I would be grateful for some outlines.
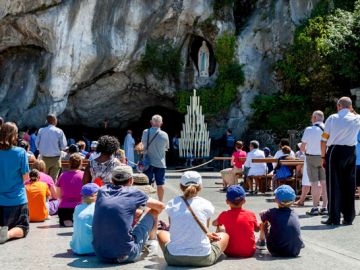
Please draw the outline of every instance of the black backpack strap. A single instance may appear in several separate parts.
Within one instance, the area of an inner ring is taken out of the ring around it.
[[[323,131],[324,131],[324,128],[318,124],[313,125],[319,128]]]

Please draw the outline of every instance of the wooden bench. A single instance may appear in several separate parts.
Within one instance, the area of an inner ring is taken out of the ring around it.
[[[61,163],[61,168],[66,170],[68,170],[70,166],[69,161],[70,160],[62,160]],[[83,169],[88,165],[89,161],[88,159],[83,159],[82,162],[82,167]],[[29,162],[30,169],[31,167],[32,169],[32,167],[34,163],[35,162]]]
[[[287,184],[291,186],[294,190],[296,194],[299,189],[298,187],[301,179],[298,178],[295,169],[295,176],[293,176],[283,180],[277,180],[279,186],[285,184]],[[295,167],[299,165],[303,165],[305,161],[297,159],[293,159],[295,160],[280,160],[280,164],[283,165],[291,167]],[[257,158],[252,160],[253,163],[277,163],[279,159],[271,158]],[[265,182],[265,185],[267,184],[267,179],[265,178],[266,180],[262,180],[264,179],[264,177],[258,179],[260,180],[258,181]],[[261,184],[259,182],[259,188],[260,190],[260,185],[264,185],[263,183]]]

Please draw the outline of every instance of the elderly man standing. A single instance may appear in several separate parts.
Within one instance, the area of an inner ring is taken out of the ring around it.
[[[164,191],[165,177],[166,161],[165,156],[166,152],[169,148],[169,141],[168,134],[160,129],[163,123],[162,117],[159,115],[154,115],[151,120],[151,128],[144,130],[142,136],[141,140],[144,147],[144,151],[149,159],[150,167],[144,172],[148,177],[151,185],[153,182],[154,177],[156,182],[157,188],[157,193],[159,201],[163,202]]]
[[[311,119],[312,125],[306,128],[302,137],[302,144],[300,145],[300,149],[306,156],[305,163],[306,161],[307,173],[308,177],[311,184],[311,191],[313,202],[313,208],[306,214],[311,215],[328,214],[327,207],[327,199],[325,170],[322,166],[321,149],[320,145],[321,139],[324,129],[324,116],[323,112],[318,110],[313,112]],[[322,208],[318,209],[321,193],[323,202],[322,204]],[[320,181],[321,186],[318,185]]]
[[[348,97],[341,97],[337,103],[337,113],[330,116],[326,121],[321,143],[321,151],[322,157],[326,162],[326,179],[327,191],[329,202],[329,217],[326,221],[322,221],[323,224],[330,225],[339,225],[341,212],[343,215],[342,225],[351,225],[355,217],[355,146],[357,142],[357,135],[360,129],[360,116],[356,114],[352,107],[352,100]]]
[[[35,143],[43,161],[45,162],[46,166],[47,173],[56,181],[61,167],[61,150],[65,149],[67,145],[67,141],[63,131],[59,128],[56,127],[57,123],[57,119],[55,115],[49,114],[47,117],[47,122],[48,126],[39,130]]]

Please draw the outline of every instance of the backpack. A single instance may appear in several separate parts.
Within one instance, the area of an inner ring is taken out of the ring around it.
[[[292,173],[288,166],[280,164],[280,160],[284,160],[286,156],[283,156],[278,159],[278,163],[276,167],[277,167],[275,173],[277,180],[283,180],[288,178],[292,176]]]

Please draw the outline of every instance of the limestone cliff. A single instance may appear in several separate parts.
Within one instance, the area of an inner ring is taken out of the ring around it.
[[[217,35],[225,31],[234,31],[235,27],[233,17],[215,22],[215,31],[209,32],[199,26],[214,13],[211,0],[23,0],[0,0],[0,115],[9,120],[15,120],[21,125],[41,126],[47,113],[52,112],[58,114],[63,124],[82,124],[97,128],[106,118],[113,127],[125,127],[130,123],[138,120],[145,108],[157,105],[174,109],[174,94],[176,89],[198,87],[196,64],[191,62],[190,54],[192,41],[197,38],[203,38],[212,46]],[[238,133],[242,132],[251,113],[249,106],[254,95],[260,92],[273,92],[279,89],[272,66],[276,60],[280,58],[282,50],[291,42],[295,25],[307,16],[318,0],[259,0],[254,12],[238,37],[237,59],[244,67],[246,75],[246,84],[239,89],[239,100],[235,101],[228,115],[221,116],[224,120],[211,125],[212,132],[215,136],[219,128],[231,127]],[[140,76],[136,71],[136,66],[148,40],[162,38],[170,41],[182,51],[183,67],[179,80],[164,79],[160,80],[152,75]]]

